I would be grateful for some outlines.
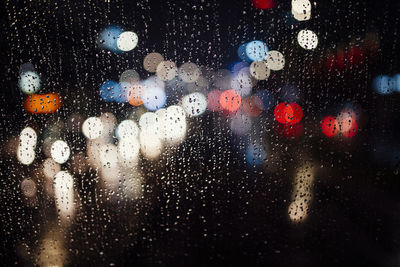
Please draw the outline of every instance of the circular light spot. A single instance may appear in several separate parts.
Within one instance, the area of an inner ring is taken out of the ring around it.
[[[260,9],[267,9],[275,7],[275,1],[277,0],[252,0],[252,2],[255,8]]]
[[[292,4],[291,2],[292,8],[292,12],[298,13],[302,13],[304,14],[310,12],[311,12],[311,4],[309,0],[292,0]]]
[[[264,61],[267,55],[268,49],[267,45],[264,42],[256,40],[254,41],[252,41],[246,44],[245,49],[246,57],[251,61]]]
[[[139,128],[136,123],[132,120],[123,120],[117,127],[116,132],[116,136],[119,140],[126,139],[134,139],[138,137],[139,133]]]
[[[140,150],[144,157],[148,159],[154,159],[158,157],[161,153],[162,151],[163,145],[160,138],[154,134],[144,131],[143,130],[140,134]]]
[[[303,48],[307,50],[311,50],[316,48],[318,44],[318,38],[316,34],[313,31],[309,30],[301,30],[298,34],[297,38],[299,45]]]
[[[140,81],[140,77],[138,73],[135,70],[131,69],[127,69],[129,70],[125,70],[120,76],[119,82],[121,83],[123,82],[127,82],[133,85],[134,84],[139,82]]]
[[[234,75],[231,81],[231,88],[237,92],[240,96],[244,96],[250,94],[252,88],[254,84],[253,85],[254,80],[252,78],[250,74],[250,68],[245,67],[247,68],[242,68],[238,73],[234,74]]]
[[[322,133],[324,134],[328,137],[330,138],[336,135],[338,135],[337,134],[339,130],[339,126],[335,118],[331,116],[327,116],[321,121],[321,125]]]
[[[36,147],[37,139],[37,135],[34,129],[30,127],[27,127],[23,129],[20,134],[20,143],[19,141],[20,146],[33,149]]]
[[[20,74],[19,80],[18,83],[19,87],[23,93],[28,94],[32,94],[38,92],[40,88],[40,78],[38,74],[32,71],[28,71]]]
[[[121,89],[120,84],[114,81],[111,80],[109,81],[104,82],[100,88],[100,95],[103,100],[108,102],[115,101],[121,94]]]
[[[100,34],[98,41],[100,47],[104,49],[107,49],[113,52],[118,52],[120,51],[117,44],[117,40],[119,36],[122,32],[122,28],[115,26],[110,26],[103,30]]]
[[[177,68],[174,62],[170,61],[161,61],[157,67],[156,72],[156,73],[159,78],[164,81],[172,80],[177,74]]]
[[[241,97],[236,91],[232,90],[227,90],[223,92],[222,92],[220,96],[220,103],[222,108],[229,111],[234,111],[238,110],[241,104]]]
[[[205,96],[201,93],[197,92],[184,96],[182,100],[182,105],[184,109],[189,116],[198,116],[204,113],[207,107],[207,100]]]
[[[189,62],[188,63],[184,63],[179,69],[179,76],[183,81],[187,83],[191,83],[196,82],[200,75],[201,74],[199,69],[196,64]]]
[[[390,77],[385,75],[380,75],[382,76],[377,76],[374,80],[374,86],[377,93],[385,95],[388,94],[392,93],[392,89],[390,85]]]
[[[51,147],[51,155],[54,161],[61,164],[65,163],[69,158],[70,156],[70,149],[67,143],[61,140],[58,140],[54,142]]]
[[[30,179],[24,179],[21,183],[21,189],[25,197],[29,197],[27,198],[33,197],[36,195],[37,189],[36,185],[34,181]]]
[[[295,19],[299,21],[306,21],[310,19],[311,19],[311,11],[310,11],[303,13],[299,13],[295,12],[292,8],[292,14]]]
[[[66,171],[60,171],[55,175],[54,182],[54,189],[56,204],[58,210],[63,218],[73,215],[74,211],[74,183],[72,175]]]
[[[143,66],[146,71],[154,73],[157,69],[157,67],[164,59],[162,55],[158,53],[152,52],[154,53],[150,53],[144,58],[143,65]]]
[[[128,95],[127,97],[130,105],[135,106],[139,106],[143,104],[142,97],[143,99],[143,94],[146,88],[145,86],[139,83],[134,83],[136,84],[133,84],[130,90],[129,92],[128,90]]]
[[[166,96],[165,92],[162,88],[158,87],[146,87],[146,89],[143,94],[142,99],[144,106],[148,109],[152,111],[162,108],[165,105],[166,101]]]
[[[136,33],[129,31],[125,31],[118,36],[117,41],[117,45],[118,49],[125,52],[133,50],[137,45],[138,41],[138,37]]]
[[[293,110],[290,105],[289,105],[285,103],[280,103],[275,107],[274,112],[275,119],[280,123],[282,124],[287,123],[287,118],[289,117],[293,117]]]
[[[250,66],[250,73],[255,79],[260,80],[267,80],[270,75],[270,70],[268,67],[266,62],[264,61],[253,61]]]
[[[248,115],[252,117],[256,117],[260,115],[262,111],[262,107],[261,109],[260,106],[263,106],[261,99],[256,96],[251,96],[244,99],[243,98],[242,104],[242,108],[244,112]]]
[[[104,129],[103,123],[102,122],[100,118],[95,117],[91,117],[87,119],[86,119],[83,124],[82,127],[82,131],[85,136],[89,139],[95,139],[101,136]]]
[[[266,64],[269,69],[276,71],[283,69],[285,64],[285,59],[283,55],[283,54],[278,51],[274,50],[270,51],[269,51],[266,58]]]
[[[286,107],[285,116],[286,121],[292,124],[296,124],[296,123],[300,122],[303,116],[303,111],[301,107],[301,106],[296,103],[291,103]],[[290,106],[290,110],[289,108]]]

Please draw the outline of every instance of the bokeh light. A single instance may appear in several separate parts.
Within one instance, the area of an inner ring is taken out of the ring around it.
[[[318,44],[318,37],[313,31],[309,30],[300,30],[297,36],[297,40],[299,45],[303,48],[307,50],[312,50],[316,48]]]
[[[274,71],[278,71],[283,69],[285,65],[285,59],[282,53],[276,50],[272,50],[268,52],[266,58],[266,64],[267,68],[272,70]]]
[[[199,77],[201,73],[197,65],[193,63],[189,62],[185,63],[179,68],[178,76],[185,82],[188,83],[192,83],[196,81]]]
[[[197,92],[186,95],[187,96],[183,96],[182,103],[183,108],[188,115],[192,117],[197,116],[198,116],[204,113],[207,107],[207,100],[203,93]]]
[[[104,128],[104,126],[100,118],[96,117],[89,117],[89,118],[85,120],[82,126],[82,133],[89,139],[95,139],[101,136],[103,132]]]
[[[125,139],[134,139],[138,138],[139,132],[139,128],[135,121],[131,120],[128,119],[121,122],[117,127],[115,133],[116,133],[116,137],[120,140]]]
[[[236,91],[232,90],[226,90],[222,92],[220,96],[220,104],[222,108],[228,111],[234,111],[238,110],[241,104],[241,97]]]
[[[50,93],[46,94],[33,94],[26,96],[26,97],[24,101],[24,107],[26,111],[30,113],[41,114],[48,114],[56,112],[61,106],[62,104],[61,98],[59,94],[55,93]]]
[[[117,43],[118,38],[122,32],[121,28],[117,26],[110,26],[106,28],[100,33],[98,40],[98,43],[100,48],[109,50],[115,53],[119,52],[119,51]]]
[[[164,60],[163,56],[159,53],[154,52],[152,53],[147,54],[143,61],[143,66],[146,71],[153,73],[155,73],[157,69],[157,66]]]
[[[69,158],[71,153],[70,149],[68,145],[65,141],[61,140],[57,140],[52,144],[51,149],[51,155],[54,161],[61,164],[65,163]]]
[[[27,71],[22,73],[21,72],[18,83],[19,87],[23,93],[28,94],[32,94],[37,92],[41,89],[40,88],[41,83],[39,75],[35,72],[31,71]]]
[[[64,220],[70,218],[74,215],[75,208],[74,189],[74,180],[72,176],[69,172],[65,171],[60,171],[55,175],[54,182],[54,188],[55,200],[60,217]]]
[[[265,43],[261,41],[255,40],[256,41],[252,41],[246,44],[245,49],[246,58],[250,60],[251,61],[261,61],[265,60],[268,52],[268,48],[266,44]]]
[[[338,134],[339,130],[339,126],[336,120],[333,116],[327,116],[322,119],[321,124],[322,133],[328,137],[333,137]]]
[[[125,52],[133,50],[137,45],[138,41],[138,37],[137,34],[131,31],[125,31],[120,34],[117,39],[117,48],[122,51]]]
[[[242,104],[242,108],[244,112],[248,115],[252,117],[256,117],[260,115],[263,109],[263,105],[262,101],[258,96],[254,95],[243,99]]]
[[[392,93],[392,89],[390,85],[390,77],[386,75],[380,75],[375,78],[373,82],[373,85],[377,93],[385,95],[388,94]]]
[[[258,9],[268,9],[272,8],[276,6],[276,0],[251,0],[254,7]]]
[[[222,108],[220,102],[220,97],[223,91],[215,89],[215,90],[210,91],[207,96],[207,107],[210,111],[217,112],[222,110]]]
[[[149,110],[154,111],[159,109],[163,107],[166,103],[166,95],[164,89],[163,89],[159,87],[146,87],[142,97],[143,105]]]
[[[171,80],[176,76],[178,71],[175,63],[171,61],[163,61],[158,64],[156,71],[157,76],[162,80],[165,81]]]
[[[265,80],[269,78],[270,74],[270,68],[268,68],[267,63],[266,61],[255,61],[251,63],[250,68],[250,73],[255,79],[260,80]]]

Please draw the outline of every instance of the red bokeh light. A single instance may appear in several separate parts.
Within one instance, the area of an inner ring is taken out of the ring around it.
[[[323,133],[324,134],[330,138],[338,134],[339,128],[339,126],[336,120],[333,116],[327,116],[322,120],[321,124],[321,128]]]
[[[287,103],[280,103],[275,107],[274,114],[275,118],[278,122],[283,124],[288,123],[295,124],[301,121],[301,120],[303,116],[303,112],[301,106],[295,103],[285,104]]]
[[[241,105],[241,96],[235,91],[231,89],[229,90],[227,90],[221,93],[220,98],[220,104],[222,108],[228,111],[236,111]]]
[[[303,125],[300,123],[295,124],[287,123],[285,124],[277,124],[275,127],[276,132],[280,135],[285,137],[289,139],[293,138],[295,139],[301,136],[301,135],[303,131]]]
[[[275,0],[252,0],[253,6],[258,9],[267,9],[275,7],[276,3],[275,4]]]
[[[285,103],[281,103],[277,105],[274,110],[274,114],[275,118],[279,123],[283,124],[287,122],[285,117],[286,117],[285,113],[288,112],[292,111],[292,110],[291,106],[288,110],[287,107],[288,105]]]
[[[214,90],[210,92],[209,91],[207,98],[208,106],[207,104],[208,109],[214,112],[223,110],[222,109],[220,103],[220,97],[222,93],[222,91],[220,90]]]

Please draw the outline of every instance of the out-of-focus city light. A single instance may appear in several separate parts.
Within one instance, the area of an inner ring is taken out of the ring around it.
[[[282,136],[289,139],[295,139],[301,136],[301,135],[303,131],[303,125],[300,123],[293,124],[291,123],[286,123],[284,124],[278,123],[275,127],[276,132],[281,136]]]
[[[99,155],[100,163],[101,163],[103,167],[114,169],[118,167],[118,151],[117,147],[113,144],[102,144],[99,151]]]
[[[69,158],[71,153],[70,149],[68,145],[65,141],[59,140],[58,140],[54,142],[51,147],[51,155],[54,161],[61,164],[65,163]]]
[[[230,126],[233,133],[237,135],[243,135],[247,134],[250,130],[252,125],[252,121],[250,117],[247,115],[242,113],[238,113],[240,114],[237,114],[232,117]]]
[[[43,175],[48,179],[53,179],[56,174],[60,171],[61,171],[61,167],[59,163],[55,162],[52,158],[47,158],[43,163],[42,167],[43,171]]]
[[[143,156],[148,159],[154,159],[158,158],[161,153],[163,148],[163,144],[161,140],[158,136],[153,133],[145,131],[141,131],[140,134],[140,150]]]
[[[129,119],[121,122],[117,127],[115,133],[116,131],[116,136],[119,140],[126,139],[134,139],[138,138],[139,132],[139,128],[137,124],[133,120],[129,120]]]
[[[159,109],[163,107],[166,103],[166,95],[164,89],[163,89],[159,87],[146,87],[145,91],[143,93],[142,97],[143,105],[149,110],[154,111]]]
[[[117,122],[117,120],[113,113],[107,112],[102,114],[101,113],[100,119],[102,123],[103,126],[102,137],[107,139],[111,138],[114,132],[114,128]]]
[[[270,69],[274,71],[278,71],[283,69],[285,65],[285,59],[282,53],[276,50],[272,50],[267,53],[266,59],[265,61],[268,69]]]
[[[152,53],[147,54],[143,61],[143,66],[146,71],[153,73],[155,73],[157,69],[157,66],[164,60],[163,56],[159,53],[154,52]]]
[[[164,81],[172,80],[177,74],[178,71],[175,63],[171,61],[163,61],[159,63],[156,69],[156,73],[159,78]]]
[[[108,80],[110,81],[106,81],[101,85],[100,90],[100,95],[103,100],[109,102],[114,101],[119,102],[123,102],[124,98],[124,96],[122,94],[122,89],[119,83],[115,82],[116,81]]]
[[[157,116],[163,128],[164,140],[167,144],[176,145],[183,141],[186,136],[187,128],[186,113],[182,107],[176,105],[172,105],[167,108],[163,113]]]
[[[266,44],[265,43],[261,41],[256,40],[254,41],[248,42],[245,47],[245,51],[246,59],[250,60],[251,61],[261,61],[265,60],[268,52],[268,48]]]
[[[89,139],[95,139],[101,136],[103,132],[104,128],[104,126],[100,118],[96,117],[89,117],[89,118],[85,120],[82,126],[82,133]]]
[[[282,124],[286,123],[287,122],[286,118],[287,116],[287,112],[289,112],[293,113],[293,111],[291,107],[288,104],[284,103],[280,103],[275,107],[274,112],[274,116],[277,121]]]
[[[100,48],[109,50],[115,53],[119,52],[120,51],[117,44],[118,38],[122,32],[123,32],[121,28],[117,26],[110,26],[106,28],[100,33],[98,40],[98,43]]]
[[[130,69],[128,69],[121,73],[119,81],[120,83],[125,82],[132,84],[132,85],[139,82],[140,81],[140,77],[136,70]]]
[[[228,111],[235,111],[239,109],[241,104],[241,96],[234,90],[226,90],[222,92],[220,96],[220,101],[219,101],[222,108]]]
[[[215,90],[210,91],[207,96],[207,107],[210,111],[217,112],[222,110],[222,108],[220,102],[220,97],[223,91],[215,89]]]
[[[127,97],[130,105],[135,106],[139,106],[143,104],[142,97],[143,99],[143,94],[146,88],[143,84],[139,83],[134,83],[131,88],[128,92],[128,93]]]
[[[41,83],[39,75],[36,72],[32,71],[27,71],[22,73],[21,72],[18,83],[19,87],[23,93],[28,94],[32,94],[37,92],[41,89],[40,88]]]
[[[129,138],[125,138],[120,140],[117,147],[118,153],[118,160],[121,165],[125,167],[132,167],[136,165],[138,161],[139,157],[140,144],[138,138],[139,137],[135,137],[131,136]]]
[[[185,63],[179,68],[178,76],[185,82],[188,83],[192,83],[196,81],[199,77],[201,73],[197,65],[193,63],[189,62]]]
[[[296,103],[291,103],[287,106],[290,106],[291,110],[292,111],[289,111],[285,112],[286,116],[285,118],[287,122],[292,123],[290,124],[295,124],[301,121],[301,120],[303,116],[303,111],[300,105]]]
[[[35,151],[37,139],[37,135],[35,131],[30,127],[27,127],[22,130],[20,134],[18,147],[16,153],[17,151],[17,158],[19,162],[25,165],[29,165],[34,161],[35,157]]]
[[[28,95],[25,99],[24,103],[24,107],[27,112],[39,114],[46,114],[53,113],[58,110],[61,106],[62,102],[61,101],[60,95],[56,93],[50,93],[46,94],[34,94]]]
[[[269,78],[270,74],[270,68],[268,68],[267,63],[266,61],[253,61],[250,66],[250,73],[255,79],[260,80],[265,80]]]
[[[187,95],[183,97],[182,102],[182,104],[183,108],[188,115],[188,116],[195,117],[193,116],[198,116],[204,113],[207,107],[207,100],[203,93],[196,92]]]
[[[292,8],[291,10],[293,15],[296,20],[301,21],[305,21],[310,19],[311,17],[311,4],[309,0],[292,0]]]
[[[242,108],[244,112],[248,115],[252,117],[256,117],[260,115],[263,109],[263,105],[262,101],[258,96],[254,95],[243,99],[242,104]]]
[[[321,124],[322,133],[328,137],[330,137],[330,138],[338,134],[339,130],[339,126],[336,120],[333,116],[327,116],[322,119]]]
[[[21,190],[24,196],[28,198],[34,197],[36,194],[37,190],[36,183],[31,179],[23,179],[21,183]]]
[[[300,30],[297,36],[297,40],[299,45],[303,48],[307,50],[312,50],[316,48],[318,44],[318,37],[313,31],[309,30]]]
[[[249,63],[242,61],[238,61],[240,62],[236,62],[232,63],[230,67],[228,68],[232,71],[231,72],[235,73],[241,70],[242,68],[249,67]]]
[[[246,159],[247,163],[253,166],[259,166],[263,164],[265,160],[267,155],[265,150],[263,146],[259,143],[250,143],[246,148]]]
[[[231,86],[230,88],[234,90],[241,96],[245,96],[249,94],[250,94],[252,88],[255,82],[253,78],[251,77],[250,72],[250,68],[246,67],[242,69],[238,72],[233,74],[231,81]]]
[[[74,189],[74,181],[72,176],[69,172],[65,171],[60,171],[55,175],[54,182],[54,190],[56,206],[60,216],[64,220],[70,218],[74,215],[75,208]]]
[[[133,50],[137,45],[138,41],[138,37],[137,34],[131,31],[125,31],[120,34],[117,39],[117,48],[122,51],[125,52]]]
[[[276,0],[251,0],[253,4],[254,7],[258,9],[269,9],[275,7],[276,3]]]
[[[385,95],[388,94],[392,93],[392,88],[390,85],[390,77],[386,75],[380,75],[375,78],[373,82],[374,87],[377,93]]]

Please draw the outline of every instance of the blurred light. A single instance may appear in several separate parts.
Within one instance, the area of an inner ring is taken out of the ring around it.
[[[282,124],[278,123],[275,127],[276,130],[278,134],[285,137],[289,139],[295,139],[301,136],[301,135],[303,131],[303,125],[300,123],[293,124],[289,123]]]
[[[396,92],[400,92],[400,74],[397,74],[392,77],[393,90],[398,91]]]
[[[163,61],[159,63],[156,70],[156,73],[159,78],[164,81],[172,80],[177,74],[177,68],[174,62],[170,61]]]
[[[35,72],[31,71],[27,71],[20,74],[19,80],[18,83],[19,87],[23,93],[28,94],[32,94],[38,92],[40,88],[40,79],[39,75]]]
[[[392,93],[392,89],[390,85],[390,77],[385,75],[381,75],[376,77],[373,82],[376,92],[380,94],[388,94]]]
[[[245,96],[249,94],[250,94],[254,81],[251,76],[250,73],[250,68],[246,67],[247,68],[243,68],[238,72],[234,74],[231,80],[231,88],[237,92],[240,96]]]
[[[162,55],[158,53],[152,52],[154,53],[150,53],[144,58],[143,65],[144,69],[149,72],[155,73],[157,69],[157,67],[164,59]]]
[[[107,168],[114,169],[118,168],[118,151],[117,147],[113,144],[104,144],[100,146],[99,155],[100,162],[102,166],[103,167]]]
[[[233,116],[230,125],[232,132],[238,135],[244,135],[250,131],[252,125],[252,121],[250,117],[248,115],[239,113]]]
[[[356,116],[355,112],[352,109],[346,108],[340,112],[336,118],[336,120],[339,126],[340,132],[343,133],[349,131],[352,127],[353,122],[357,121],[356,120]]]
[[[115,53],[119,51],[118,47],[117,42],[119,36],[122,32],[121,28],[117,26],[110,26],[106,28],[100,33],[98,41],[100,48],[107,49]]]
[[[292,10],[292,14],[295,19],[299,21],[306,21],[310,19],[311,17],[311,11],[304,13],[296,13],[296,12]]]
[[[261,61],[265,60],[266,57],[268,52],[268,48],[266,44],[265,43],[261,41],[255,40],[256,41],[252,41],[246,44],[245,49],[246,58],[250,60],[251,61]]]
[[[244,112],[248,115],[252,117],[256,117],[260,115],[262,111],[263,104],[261,99],[254,95],[243,99],[242,104],[242,108]]]
[[[283,124],[287,123],[287,117],[289,116],[293,116],[293,110],[290,105],[289,105],[285,103],[280,103],[275,107],[274,111],[274,115],[275,119],[280,123]]]
[[[160,120],[163,129],[164,139],[167,143],[172,145],[176,145],[183,141],[186,135],[187,127],[186,117],[184,109],[179,106],[173,105],[169,107],[164,111],[157,116]]]
[[[275,7],[276,3],[274,2],[277,0],[252,0],[253,6],[258,9],[269,9]]]
[[[123,120],[117,127],[116,132],[116,136],[119,140],[126,139],[134,139],[138,138],[139,132],[139,128],[137,124],[132,120]]]
[[[283,69],[285,65],[285,59],[282,53],[276,50],[272,50],[267,53],[266,62],[267,68],[272,70],[274,71],[278,71]]]
[[[164,89],[163,89],[159,87],[146,87],[145,91],[143,93],[142,100],[145,107],[149,110],[153,111],[162,108],[166,103],[166,95]]]
[[[296,103],[290,103],[287,107],[287,109],[291,108],[291,110],[289,112],[288,109],[285,113],[285,117],[286,121],[292,124],[296,124],[296,123],[300,122],[303,116],[303,111],[301,107],[301,106]]]
[[[241,104],[241,97],[236,91],[232,90],[226,90],[222,92],[220,96],[220,103],[222,108],[229,111],[234,111],[238,110]]]
[[[135,106],[139,106],[143,104],[142,98],[143,96],[143,94],[146,88],[145,86],[139,83],[134,83],[136,84],[133,84],[129,92],[127,97],[130,105]]]
[[[106,81],[101,85],[100,90],[100,94],[101,98],[105,101],[114,101],[114,93],[115,95],[116,91],[119,91],[117,87],[121,86],[116,82],[111,80],[110,81]]]
[[[162,151],[163,145],[161,140],[158,136],[153,133],[152,133],[145,131],[141,131],[140,134],[140,150],[143,156],[147,158],[148,159],[154,159],[158,158]]]
[[[138,41],[138,37],[137,34],[131,31],[125,31],[120,34],[117,39],[117,48],[120,50],[125,52],[133,50],[137,45]]]
[[[300,21],[302,21],[309,20],[311,17],[311,4],[309,0],[292,0],[292,13],[295,18]]]
[[[104,128],[104,126],[100,118],[94,117],[89,117],[89,118],[85,120],[82,126],[82,133],[89,139],[95,139],[101,136],[103,132]]]
[[[193,83],[186,83],[185,85],[188,91],[191,92],[202,92],[206,93],[207,90],[209,86],[209,80],[202,76],[198,76],[200,77]]]
[[[197,92],[186,95],[187,96],[183,96],[182,103],[183,108],[188,115],[193,117],[194,116],[198,116],[204,113],[207,107],[207,100],[205,96],[201,93]]]
[[[47,94],[32,94],[26,97],[24,102],[24,106],[25,110],[31,113],[40,114],[46,114],[53,113],[58,110],[61,106],[62,102],[60,97],[58,93],[49,93]]]
[[[225,69],[220,69],[222,70],[218,70],[214,75],[212,75],[213,80],[212,82],[212,86],[220,90],[226,90],[231,88],[231,72]]]
[[[86,153],[88,157],[88,162],[92,168],[97,169],[98,169],[102,166],[101,165],[99,154],[100,156],[100,150],[101,146],[105,144],[105,142],[103,139],[97,138],[99,139],[89,140],[87,141],[86,152]]]
[[[239,72],[242,68],[249,67],[249,64],[247,62],[239,61],[240,62],[236,62],[232,63],[230,67],[228,68],[234,73]]]
[[[54,142],[51,147],[51,155],[54,161],[61,164],[65,163],[69,158],[70,156],[70,149],[67,143],[61,140],[58,140]]]
[[[17,158],[19,162],[25,165],[29,165],[34,161],[35,157],[35,151],[37,139],[37,135],[35,131],[30,127],[27,127],[22,130],[20,134],[18,147],[17,150]]]
[[[101,114],[100,118],[103,127],[101,137],[106,138],[110,138],[113,134],[115,125],[117,121],[116,117],[112,113],[108,112]]]
[[[335,118],[331,116],[326,116],[321,122],[321,127],[323,134],[327,135],[326,136],[331,138],[332,137],[338,134],[339,128],[339,126]]]
[[[119,83],[126,82],[132,84],[132,85],[139,82],[140,81],[140,77],[138,73],[135,70],[131,69],[127,69],[129,70],[125,70],[120,76]]]
[[[34,197],[36,195],[37,189],[35,182],[31,179],[23,179],[21,183],[21,190],[24,196],[28,198]]]
[[[297,39],[298,42],[301,47],[307,50],[311,50],[316,48],[318,44],[318,38],[316,34],[313,31],[309,30],[300,30],[298,34]]]
[[[343,131],[342,134],[346,137],[351,138],[356,135],[356,134],[358,130],[358,123],[355,121],[353,121],[350,127],[351,128],[346,131]]]
[[[122,139],[118,142],[118,148],[117,146],[118,154],[118,160],[121,165],[125,167],[131,167],[136,166],[138,161],[139,157],[140,144],[137,137],[130,136],[130,137]]]
[[[250,73],[255,79],[260,80],[265,80],[269,78],[270,74],[270,70],[267,65],[266,61],[255,61],[251,63],[250,68]]]
[[[210,111],[217,112],[222,110],[222,108],[220,104],[220,97],[222,93],[222,91],[218,90],[213,90],[209,92],[207,96],[207,107]]]
[[[54,184],[55,201],[56,201],[57,208],[62,219],[66,219],[72,217],[74,213],[74,183],[72,175],[66,171],[60,171],[55,175]]]
[[[47,179],[52,180],[59,171],[61,171],[61,166],[51,158],[47,158],[43,163],[42,170],[43,168],[43,174]]]
[[[189,62],[185,63],[179,68],[179,76],[184,82],[188,83],[192,83],[196,81],[199,77],[201,73],[197,65],[193,63]]]
[[[136,171],[132,170],[126,175],[123,188],[123,191],[126,197],[131,200],[136,200],[143,197],[143,177]]]
[[[29,62],[28,62],[21,64],[19,69],[19,73],[20,75],[27,72],[35,72],[35,68],[33,64]]]
[[[246,149],[246,159],[247,163],[253,166],[259,166],[263,164],[267,156],[264,148],[261,144],[257,143],[252,143],[248,145]]]

